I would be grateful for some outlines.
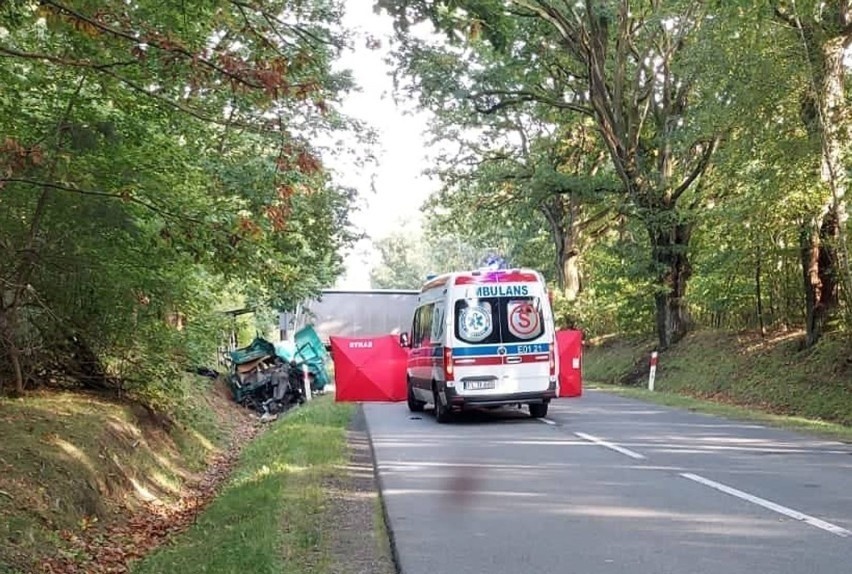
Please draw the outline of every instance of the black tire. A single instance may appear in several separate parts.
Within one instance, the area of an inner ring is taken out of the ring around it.
[[[407,402],[410,412],[422,412],[424,409],[426,403],[422,401],[416,399],[413,393],[413,387],[411,381],[408,381],[407,386]]]
[[[442,404],[437,389],[433,389],[433,396],[435,417],[437,422],[441,424],[448,422],[450,418],[450,410],[447,406]]]
[[[536,418],[542,418],[547,416],[548,410],[548,403],[537,403],[529,405],[529,409],[531,417]]]

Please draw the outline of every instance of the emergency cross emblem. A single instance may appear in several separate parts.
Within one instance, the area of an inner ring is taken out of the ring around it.
[[[490,310],[480,306],[471,306],[463,309],[460,314],[459,319],[459,324],[461,333],[464,338],[470,341],[475,342],[481,341],[490,335],[492,331],[491,316]]]

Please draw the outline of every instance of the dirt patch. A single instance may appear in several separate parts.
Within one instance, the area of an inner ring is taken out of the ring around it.
[[[374,472],[373,459],[363,412],[359,406],[347,432],[347,441],[349,452],[349,462],[341,474],[327,483],[326,488],[329,495],[329,502],[322,520],[324,533],[327,544],[330,574],[393,574],[397,571],[393,562],[387,533],[379,500],[378,487]]]

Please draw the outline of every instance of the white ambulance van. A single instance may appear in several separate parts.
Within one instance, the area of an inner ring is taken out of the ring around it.
[[[523,404],[528,405],[531,416],[538,418],[546,416],[550,400],[557,394],[557,358],[554,321],[544,279],[538,271],[528,269],[457,272],[443,275],[430,280],[422,287],[410,332],[400,334],[400,344],[410,349],[407,365],[408,406],[411,411],[420,412],[428,402],[434,404],[437,422],[446,422],[453,412],[468,408]]]

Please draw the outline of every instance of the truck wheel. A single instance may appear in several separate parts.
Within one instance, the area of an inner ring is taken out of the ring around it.
[[[424,410],[425,404],[424,402],[416,399],[413,393],[413,388],[410,379],[407,384],[407,401],[408,407],[411,412],[421,412]]]
[[[449,408],[441,403],[439,394],[436,389],[433,389],[434,410],[437,423],[445,423],[449,421],[450,416],[450,412]]]
[[[535,404],[530,404],[529,409],[531,417],[536,418],[542,418],[547,416],[548,408],[548,403],[537,403]]]

